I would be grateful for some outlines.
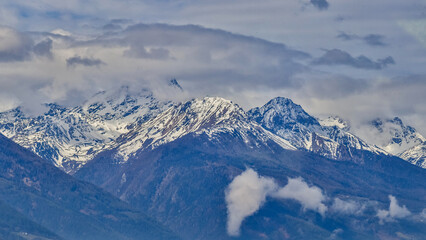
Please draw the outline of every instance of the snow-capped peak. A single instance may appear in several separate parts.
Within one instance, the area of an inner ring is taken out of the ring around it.
[[[294,146],[300,149],[311,151],[330,158],[342,160],[354,160],[353,150],[364,150],[381,154],[385,152],[375,146],[369,145],[351,133],[347,132],[349,125],[344,121],[336,117],[332,117],[324,120],[319,121],[304,111],[302,107],[294,103],[290,99],[279,97],[273,99],[260,108],[254,108],[248,112],[251,118],[273,133],[289,141]]]
[[[392,119],[382,119],[378,118],[370,122],[360,133],[364,138],[373,143],[379,146],[391,154],[398,155],[411,148],[426,141],[426,139],[412,127],[404,124],[400,118],[396,117]]]
[[[282,97],[276,97],[261,107],[252,109],[248,112],[251,117],[256,121],[260,123],[268,129],[272,129],[276,126],[283,126],[286,128],[292,128],[296,123],[301,124],[305,126],[318,126],[320,125],[316,119],[308,114],[303,109],[300,105],[296,104],[290,99]]]
[[[175,140],[190,133],[201,134],[206,134],[213,139],[218,134],[226,132],[235,134],[249,144],[254,136],[256,141],[263,142],[271,140],[283,147],[289,149],[296,149],[285,140],[268,132],[253,122],[248,119],[247,115],[242,108],[228,100],[218,97],[206,97],[201,99],[194,99],[190,101],[173,106],[163,112],[154,118],[142,124],[127,134],[122,137],[124,144],[120,145],[118,155],[124,161],[141,149],[148,148],[154,148],[158,146]]]
[[[0,114],[0,132],[9,137],[20,145],[30,149],[43,158],[51,160],[54,164],[68,172],[73,172],[93,158],[97,153],[108,148],[121,135],[128,132],[135,123],[143,122],[156,115],[173,103],[158,101],[150,91],[143,89],[139,91],[131,91],[127,86],[118,89],[100,92],[87,101],[81,106],[70,108],[63,107],[53,103],[47,105],[48,111],[40,116],[30,117],[21,114],[19,109]]]
[[[423,141],[423,142],[409,149],[408,149],[400,154],[399,153],[399,157],[400,157],[415,165],[419,166],[423,168],[426,168],[426,141]]]

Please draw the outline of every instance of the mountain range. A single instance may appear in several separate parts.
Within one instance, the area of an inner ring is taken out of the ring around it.
[[[179,102],[157,99],[150,90],[135,91],[124,87],[116,90],[100,92],[79,107],[65,107],[54,104],[47,104],[48,111],[40,116],[29,116],[20,107],[0,114],[0,132],[21,146],[16,145],[2,136],[4,156],[0,156],[5,165],[3,178],[9,181],[1,197],[6,209],[17,212],[37,227],[33,234],[44,234],[54,239],[59,236],[66,239],[76,239],[72,232],[78,225],[62,225],[58,232],[51,221],[61,222],[61,215],[54,211],[64,208],[74,217],[83,219],[81,229],[92,235],[91,229],[101,229],[99,236],[134,239],[145,234],[155,234],[160,238],[174,237],[173,232],[183,239],[391,239],[405,238],[420,239],[425,236],[426,206],[425,140],[413,127],[407,126],[398,118],[386,120],[378,118],[367,125],[372,137],[366,134],[360,137],[353,132],[349,123],[337,117],[321,119],[312,116],[289,98],[276,97],[262,106],[246,111],[231,101],[218,97],[208,97]],[[28,161],[12,169],[22,169],[27,175],[11,173],[7,164],[15,163],[16,150]],[[17,201],[18,196],[27,196],[31,191],[40,201]],[[46,215],[36,212],[53,203],[59,205]],[[169,86],[182,90],[174,78]],[[14,192],[8,190],[13,184],[23,186]],[[235,219],[241,219],[236,230],[232,224]],[[38,190],[49,189],[39,198]],[[123,224],[116,228],[117,221]]]
[[[144,89],[137,92],[131,92],[128,87],[123,87],[117,90],[100,92],[85,102],[82,106],[72,107],[63,107],[56,104],[46,104],[48,109],[44,114],[37,116],[30,116],[22,111],[19,107],[0,114],[0,132],[22,146],[29,149],[41,157],[49,160],[66,172],[72,174],[102,151],[115,148],[122,141],[128,141],[127,145],[120,147],[123,159],[133,152],[130,145],[139,143],[132,148],[138,149],[143,141],[152,147],[168,142],[195,130],[199,127],[196,123],[188,129],[184,128],[165,134],[159,132],[163,127],[158,125],[170,118],[178,111],[182,111],[182,106],[192,103],[177,103],[157,99],[150,90]],[[391,154],[402,158],[420,167],[426,168],[424,145],[426,139],[411,126],[406,126],[399,118],[389,119],[376,119],[365,125],[366,131],[370,134],[365,137],[366,141],[354,134],[349,123],[337,117],[330,117],[323,119],[316,118],[305,112],[301,106],[296,104],[290,99],[279,97],[273,99],[261,107],[254,108],[246,112],[240,108],[238,116],[246,119],[243,127],[252,127],[257,123],[257,128],[270,138],[279,141],[288,148],[293,148],[311,151],[326,157],[340,160],[363,161],[353,154],[353,149],[360,149],[379,154]],[[194,99],[201,108],[209,102],[205,99]],[[181,88],[174,78],[170,83],[171,87]],[[135,137],[135,131],[143,131],[144,136]],[[147,139],[154,142],[148,144]],[[191,121],[201,121],[195,118]],[[161,117],[155,117],[161,113]]]

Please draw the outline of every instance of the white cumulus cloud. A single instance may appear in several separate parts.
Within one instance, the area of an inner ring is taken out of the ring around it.
[[[344,214],[353,215],[358,215],[360,214],[364,211],[365,207],[366,206],[358,202],[351,200],[343,200],[339,198],[335,198],[331,207],[331,210],[335,212]]]
[[[326,198],[321,189],[315,186],[310,186],[301,178],[288,178],[288,184],[284,187],[280,189],[272,195],[277,198],[292,199],[298,201],[302,205],[304,209],[309,209],[317,212],[324,216],[325,212],[327,208],[323,202]]]
[[[228,187],[226,191],[226,200],[228,211],[227,230],[229,235],[234,236],[238,236],[240,233],[240,227],[243,220],[257,211],[262,206],[266,199],[267,195],[276,190],[278,186],[277,185],[272,178],[268,178],[260,176],[252,169],[248,169],[240,175],[234,178],[234,179]]]
[[[388,221],[392,221],[397,218],[403,218],[407,217],[412,214],[411,213],[406,207],[405,205],[402,206],[398,205],[398,201],[397,200],[394,196],[390,195],[389,194],[390,204],[389,209],[387,210],[379,210],[376,216],[380,219],[380,223],[383,224],[383,222]]]

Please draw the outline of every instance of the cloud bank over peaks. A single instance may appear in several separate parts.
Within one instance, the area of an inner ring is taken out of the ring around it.
[[[285,44],[222,30],[193,25],[147,24],[135,24],[131,21],[116,19],[99,24],[99,28],[77,32],[65,26],[52,31],[40,32],[22,32],[8,28],[1,28],[4,36],[0,42],[0,84],[15,100],[10,106],[19,102],[25,109],[37,109],[37,105],[54,102],[61,105],[72,106],[80,104],[77,100],[85,100],[97,92],[123,86],[138,87],[152,87],[175,77],[188,94],[188,99],[209,96],[218,96],[232,100],[245,109],[249,109],[268,101],[273,96],[285,96],[299,102],[311,114],[339,115],[356,123],[368,119],[385,116],[399,116],[405,119],[409,114],[418,131],[425,131],[424,117],[426,110],[422,104],[424,97],[425,75],[410,76],[395,80],[387,76],[389,72],[397,70],[402,63],[398,55],[398,64],[391,68],[394,62],[392,57],[380,59],[385,49],[381,48],[366,57],[357,57],[340,50],[319,54],[320,58],[314,58],[303,48],[295,49]],[[122,26],[108,31],[101,27],[109,23]],[[322,16],[326,12],[309,11]],[[328,46],[333,50],[341,46]],[[332,31],[333,39],[337,31]],[[399,93],[389,95],[389,91]]]

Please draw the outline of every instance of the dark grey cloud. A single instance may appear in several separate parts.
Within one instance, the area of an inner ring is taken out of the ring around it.
[[[74,67],[78,65],[80,65],[88,67],[104,65],[105,64],[102,60],[98,59],[90,58],[83,58],[80,56],[76,56],[74,57],[68,58],[66,61],[68,67]]]
[[[383,46],[387,45],[384,41],[384,37],[383,35],[375,34],[370,34],[365,36],[364,35],[363,40],[368,44],[374,46]]]
[[[118,31],[122,30],[122,27],[121,26],[117,24],[110,23],[105,25],[101,28],[105,31]]]
[[[337,38],[341,39],[345,41],[358,40],[360,40],[367,44],[371,46],[385,46],[387,45],[384,40],[385,40],[385,36],[378,34],[369,34],[364,36],[360,36],[355,34],[349,34],[344,32],[340,32],[338,36],[337,34]]]
[[[255,51],[271,54],[271,56],[276,56],[280,55],[284,58],[294,59],[297,58],[308,58],[310,55],[302,51],[294,50],[281,43],[276,43],[258,38],[237,34],[217,29],[210,29],[195,25],[186,25],[180,26],[164,24],[138,24],[128,27],[125,31],[126,37],[126,41],[131,45],[167,47],[172,46],[191,46],[204,48],[210,50],[227,50],[239,45],[242,48],[251,49]]]
[[[129,19],[113,19],[109,22],[112,24],[129,24],[133,22],[133,20]]]
[[[33,53],[39,56],[43,56],[51,58],[52,56],[52,45],[53,41],[49,38],[47,39],[42,41],[37,44],[33,47]]]
[[[367,57],[363,55],[356,57],[352,56],[348,53],[339,49],[333,49],[331,50],[326,50],[325,54],[322,56],[313,60],[311,64],[318,65],[345,65],[350,66],[355,68],[364,69],[379,70],[384,68],[391,64],[395,64],[394,60],[391,56],[381,59],[374,61]]]
[[[359,39],[359,36],[354,34],[349,34],[344,32],[340,32],[338,36],[337,34],[337,38],[347,41],[353,40],[355,39]]]
[[[325,0],[310,0],[310,3],[318,9],[320,10],[324,10],[328,9],[329,5],[329,3]]]

